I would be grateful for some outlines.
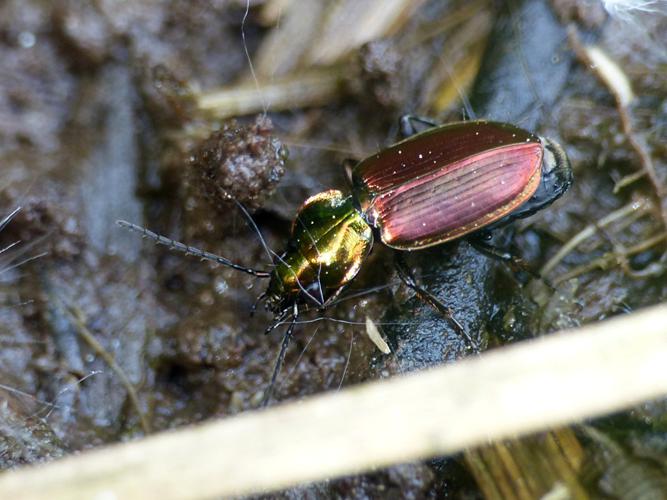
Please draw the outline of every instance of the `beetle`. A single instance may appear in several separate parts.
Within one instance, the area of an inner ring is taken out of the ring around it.
[[[346,161],[346,168],[351,187],[351,194],[331,189],[311,196],[301,206],[293,222],[285,250],[275,258],[273,270],[258,270],[238,265],[225,258],[186,245],[125,221],[117,223],[172,248],[269,280],[267,289],[259,298],[276,317],[267,332],[288,321],[275,369],[263,403],[268,402],[299,315],[300,306],[309,305],[325,310],[356,276],[376,240],[393,249],[404,252],[418,250],[464,238],[482,253],[519,265],[519,259],[490,245],[488,241],[492,230],[543,209],[564,194],[572,183],[572,168],[565,151],[557,143],[510,124],[483,120],[477,120],[438,125],[422,118],[407,115],[401,119],[401,126],[407,138],[359,162]],[[446,305],[417,283],[398,251],[396,264],[399,277],[422,299],[448,318],[459,332],[472,344],[471,339]],[[421,131],[416,130],[419,125],[428,127]]]

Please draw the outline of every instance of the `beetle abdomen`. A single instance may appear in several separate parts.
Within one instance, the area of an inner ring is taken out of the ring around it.
[[[353,171],[353,182],[356,196],[369,223],[380,230],[382,241],[388,246],[399,249],[419,249],[454,239],[482,228],[500,219],[527,201],[539,186],[543,147],[538,137],[511,125],[482,121],[451,124],[438,127],[397,144],[357,165]]]

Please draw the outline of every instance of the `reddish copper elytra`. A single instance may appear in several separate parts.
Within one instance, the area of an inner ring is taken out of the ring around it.
[[[268,288],[261,298],[275,315],[275,320],[267,332],[289,320],[270,388],[266,395],[267,402],[299,314],[299,306],[304,304],[324,309],[333,301],[358,273],[376,238],[388,246],[400,250],[416,250],[464,237],[479,251],[513,262],[515,258],[488,245],[488,231],[517,219],[529,216],[552,203],[568,189],[572,181],[572,169],[564,150],[556,143],[509,124],[479,120],[435,126],[419,118],[405,117],[402,124],[426,123],[433,126],[348,167],[353,194],[347,196],[337,190],[324,191],[307,199],[297,213],[285,251],[275,258],[272,270],[259,270],[243,267],[224,258],[196,249],[123,221],[119,223],[172,248],[237,269],[261,278],[269,278]],[[417,284],[402,258],[397,258],[397,270],[403,281],[423,299],[449,318],[470,343],[474,343],[444,304]]]
[[[477,121],[451,124],[431,129],[384,150],[358,164],[352,171],[353,190],[360,203],[360,207],[370,225],[378,229],[383,243],[395,249],[412,250],[435,245],[458,238],[494,223],[528,201],[538,188],[541,179],[543,144],[537,136],[508,124]]]

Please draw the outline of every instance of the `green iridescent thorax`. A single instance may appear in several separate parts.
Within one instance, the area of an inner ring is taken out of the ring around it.
[[[350,196],[345,197],[339,190],[329,190],[313,196],[307,200],[300,209],[293,224],[286,251],[276,263],[267,292],[269,307],[277,311],[286,304],[300,297],[307,302],[324,302],[355,277],[372,246],[373,240],[372,230],[354,207]]]

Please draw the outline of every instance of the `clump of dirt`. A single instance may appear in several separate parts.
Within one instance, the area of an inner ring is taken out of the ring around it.
[[[190,168],[198,188],[205,194],[212,205],[222,212],[229,210],[231,200],[236,200],[253,211],[262,206],[264,200],[272,194],[284,174],[287,151],[278,138],[272,135],[273,127],[269,118],[259,116],[253,125],[243,126],[234,121],[224,123],[222,129],[214,132],[199,145],[192,158]]]

